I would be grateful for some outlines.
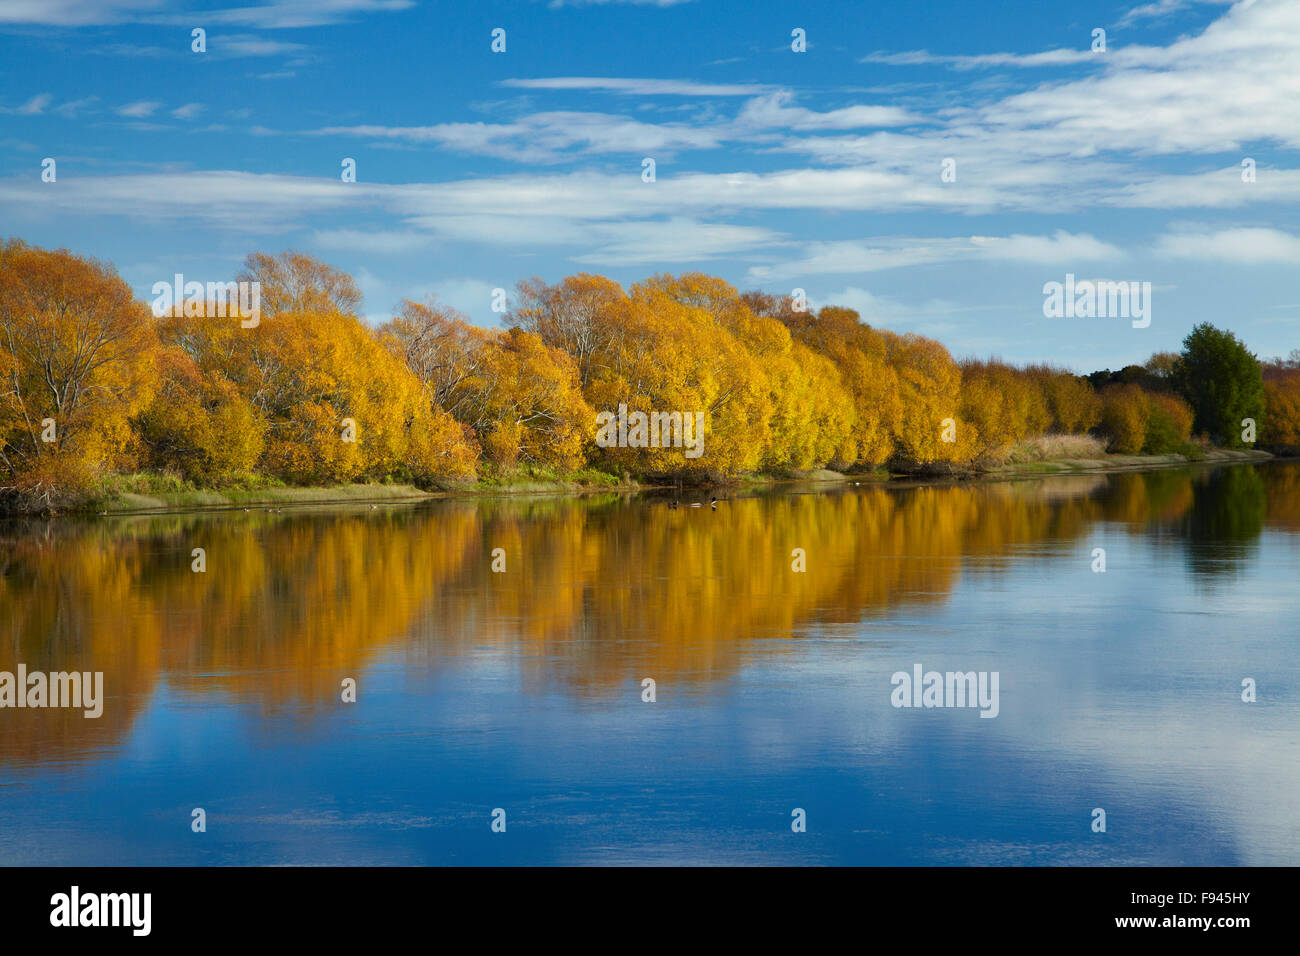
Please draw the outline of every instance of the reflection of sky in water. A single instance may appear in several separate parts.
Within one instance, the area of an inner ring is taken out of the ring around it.
[[[508,645],[429,641],[418,652],[396,643],[370,656],[356,705],[310,709],[290,701],[271,711],[194,683],[160,683],[122,741],[92,758],[0,767],[0,852],[5,863],[369,863],[794,862],[885,864],[1012,863],[1300,864],[1300,747],[1295,668],[1300,551],[1295,534],[1267,527],[1239,541],[1233,526],[1215,555],[1213,539],[1194,542],[1199,558],[1171,544],[1169,527],[1103,519],[1079,535],[1012,542],[997,553],[968,555],[942,600],[874,610],[854,623],[807,623],[792,637],[744,642],[734,672],[722,675],[630,673],[624,683],[580,694]],[[1001,716],[980,720],[977,709],[897,710],[889,706],[890,674],[919,662],[928,670],[999,670]],[[640,702],[642,676],[658,677],[658,703]],[[547,646],[556,668],[572,668],[573,648]],[[190,808],[207,809],[208,833],[189,832]],[[1241,679],[1257,678],[1260,702],[1240,702]],[[508,834],[489,832],[493,807],[507,808]],[[1107,549],[1107,574],[1088,570],[1093,546]],[[808,833],[789,832],[793,807],[807,809]],[[873,560],[950,561],[882,550]],[[1090,832],[1092,808],[1107,810],[1108,833]],[[573,634],[572,641],[617,640],[613,632]],[[1216,577],[1213,561],[1232,565]]]

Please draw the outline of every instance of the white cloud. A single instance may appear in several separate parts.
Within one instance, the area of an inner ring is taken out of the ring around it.
[[[796,131],[815,130],[838,130],[871,127],[902,126],[925,121],[897,106],[859,105],[819,113],[805,108],[790,106],[794,98],[791,92],[782,90],[748,101],[737,116],[737,125],[742,126],[789,128]]]
[[[151,116],[162,104],[156,101],[138,101],[133,103],[119,107],[116,111],[119,115],[132,118],[145,118]]]
[[[171,111],[171,115],[175,118],[187,120],[194,119],[206,109],[202,104],[196,103],[188,103]]]
[[[40,190],[19,177],[0,181],[0,202],[81,215],[125,216],[142,221],[184,221],[203,222],[242,232],[281,232],[316,211],[329,212],[376,202],[381,194],[375,187],[360,183],[346,185],[336,180],[224,171],[167,173],[60,179],[58,190]]]
[[[214,55],[234,57],[252,57],[303,54],[309,49],[305,44],[274,40],[252,34],[237,34],[225,35],[217,34],[209,37],[208,44],[208,51]]]
[[[55,25],[69,27],[112,23],[132,19],[138,16],[161,8],[163,0],[6,0],[0,7],[0,23]]]
[[[1126,26],[1140,20],[1149,19],[1162,19],[1176,13],[1198,4],[1214,4],[1227,5],[1235,0],[1156,0],[1156,2],[1145,4],[1134,8],[1126,12],[1119,22],[1118,26]]]
[[[893,53],[878,51],[862,58],[861,62],[895,65],[913,65],[936,64],[949,65],[961,69],[997,66],[1036,67],[1069,65],[1091,61],[1100,64],[1101,58],[1089,50],[1055,49],[1031,54],[998,53],[971,55],[941,55],[922,50]]]
[[[802,245],[802,257],[774,264],[752,266],[748,274],[751,281],[761,282],[826,274],[859,274],[932,263],[980,260],[1057,264],[1111,259],[1123,256],[1120,249],[1086,234],[1072,235],[1061,230],[1050,236],[1013,234],[1005,237],[981,236],[942,238],[894,238],[813,242]]]
[[[315,232],[313,236],[316,245],[323,249],[384,255],[406,254],[427,248],[435,238],[427,233],[404,231],[367,231],[351,229],[329,229]]]
[[[32,96],[21,106],[9,109],[0,109],[0,112],[13,113],[20,115],[41,115],[52,101],[53,97],[48,92]]]
[[[126,22],[141,22],[194,25],[198,16],[204,24],[230,24],[261,28],[294,28],[320,26],[346,22],[358,15],[406,10],[415,6],[414,0],[261,0],[255,5],[181,13],[166,12],[167,0],[6,0],[0,7],[0,23],[37,24],[67,27],[98,25]]]
[[[1300,237],[1274,228],[1229,228],[1216,231],[1184,231],[1168,233],[1158,239],[1155,248],[1156,254],[1168,257],[1249,264],[1256,263],[1279,263],[1300,264]]]
[[[717,127],[703,127],[684,124],[652,124],[610,114],[578,112],[551,112],[534,114],[511,123],[447,123],[428,126],[393,127],[373,125],[330,127],[313,131],[313,135],[346,136],[434,145],[465,152],[527,162],[554,162],[571,159],[574,151],[626,154],[629,150],[646,155],[667,154],[680,149],[711,149],[721,144],[723,131]],[[639,157],[632,169],[640,177]]]
[[[498,82],[500,86],[538,90],[590,90],[640,96],[664,95],[714,97],[745,96],[758,95],[768,91],[769,87],[758,84],[739,84],[707,83],[674,79],[575,77],[571,76],[528,79],[509,79]]]
[[[1098,240],[1087,234],[1070,234],[1058,229],[1052,236],[1012,235],[1005,237],[971,236],[970,241],[974,249],[984,258],[1011,261],[1038,263],[1053,263],[1100,260],[1117,258],[1123,255],[1122,251],[1113,245]]]
[[[604,266],[617,266],[699,262],[742,254],[780,240],[780,235],[766,228],[716,223],[709,223],[687,218],[673,218],[666,221],[649,221],[592,225],[589,242],[598,244],[594,250],[574,257],[574,262]]]
[[[53,112],[69,118],[75,117],[80,112],[91,109],[98,101],[98,97],[94,95],[80,99],[66,102],[54,108]]]

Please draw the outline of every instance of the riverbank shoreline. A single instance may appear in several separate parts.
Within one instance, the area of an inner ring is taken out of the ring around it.
[[[290,508],[418,503],[422,501],[537,496],[559,496],[607,493],[624,494],[676,490],[685,498],[709,494],[710,485],[684,490],[675,485],[626,481],[605,484],[527,479],[514,483],[477,483],[428,492],[409,485],[366,484],[331,487],[284,487],[249,490],[210,490],[120,494],[87,507],[58,512],[65,516],[115,516],[217,511],[277,511]],[[898,473],[882,469],[866,473],[843,473],[826,470],[777,476],[749,475],[713,487],[742,491],[791,484],[911,486],[937,486],[1070,475],[1153,470],[1191,465],[1209,465],[1276,460],[1283,458],[1261,450],[1208,449],[1197,459],[1177,454],[1155,455],[1108,455],[1103,458],[1066,458],[956,470],[951,473]],[[0,517],[28,517],[32,515],[8,514]]]

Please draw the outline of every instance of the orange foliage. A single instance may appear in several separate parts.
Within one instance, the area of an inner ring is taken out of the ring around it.
[[[302,253],[251,254],[238,278],[260,283],[261,324],[246,329],[238,319],[171,316],[155,321],[108,266],[12,241],[0,249],[0,376],[6,387],[0,398],[1,490],[48,503],[60,493],[89,487],[103,471],[142,464],[209,485],[263,472],[293,484],[401,479],[426,485],[474,477],[480,452],[494,467],[598,468],[650,477],[721,479],[748,472],[796,473],[819,469],[952,467],[1006,456],[1016,444],[1051,432],[1075,435],[1098,430],[1118,453],[1178,451],[1189,440],[1190,410],[1180,399],[1133,385],[1108,387],[1100,396],[1077,374],[1041,365],[1018,368],[996,360],[958,362],[934,339],[870,327],[852,310],[831,306],[810,313],[792,299],[738,290],[702,272],[654,276],[627,289],[607,278],[582,272],[550,286],[538,278],[521,282],[505,330],[487,330],[436,302],[403,301],[390,321],[373,330],[358,317],[362,294],[349,275]],[[603,447],[597,443],[598,414],[629,411],[703,417],[701,455],[682,447]],[[1281,362],[1267,382],[1268,412],[1261,441],[1300,445],[1300,375]],[[1176,365],[1173,356],[1156,355],[1145,386],[1165,388]],[[57,441],[41,442],[39,422],[54,419]]]

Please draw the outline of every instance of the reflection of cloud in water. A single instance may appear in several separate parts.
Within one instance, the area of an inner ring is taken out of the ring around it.
[[[1295,618],[1278,575],[1296,578],[1300,468],[1279,464],[929,487],[836,489],[819,494],[734,496],[716,511],[670,511],[658,502],[616,496],[443,502],[386,509],[315,510],[277,515],[209,514],[7,526],[0,534],[0,619],[11,622],[4,661],[42,670],[105,670],[109,701],[99,722],[51,710],[0,713],[0,772],[88,764],[114,753],[143,709],[166,698],[168,712],[203,721],[205,709],[240,709],[252,734],[285,748],[327,731],[342,677],[372,675],[376,668],[399,667],[414,697],[440,676],[473,675],[465,694],[559,695],[569,710],[598,705],[652,675],[665,693],[706,706],[738,692],[797,700],[804,715],[792,722],[781,709],[747,711],[735,737],[738,760],[816,770],[827,753],[889,767],[890,754],[934,747],[937,727],[961,746],[1034,774],[1091,774],[1118,831],[1126,800],[1147,809],[1164,799],[1238,845],[1246,862],[1296,861],[1297,741],[1286,735],[1295,711],[1275,704],[1233,704],[1232,684],[1248,674],[1263,682],[1288,666],[1277,637]],[[969,726],[932,713],[901,717],[887,705],[888,673],[913,662],[1003,671],[1001,717]],[[296,828],[437,829],[440,819],[395,811],[350,815],[341,811],[235,816],[241,825]],[[500,715],[471,707],[438,711],[458,733],[491,732]],[[1087,572],[1087,551],[1104,538],[1111,568],[1105,578]],[[189,571],[189,550],[201,544],[209,552],[206,575]],[[991,860],[1015,853],[1018,842],[991,840],[982,852]],[[489,555],[506,547],[511,572],[492,575]],[[808,574],[790,573],[793,547],[808,552]],[[676,859],[669,840],[656,858]]]

